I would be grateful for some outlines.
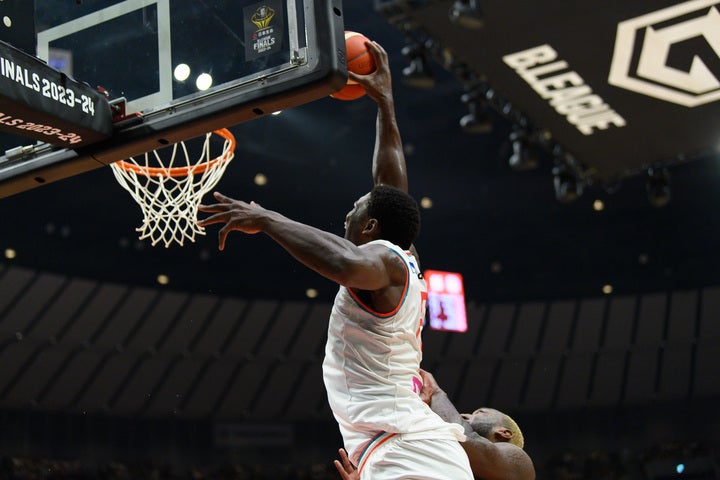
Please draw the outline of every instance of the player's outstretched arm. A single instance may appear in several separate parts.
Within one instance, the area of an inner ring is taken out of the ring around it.
[[[200,227],[216,224],[224,224],[219,231],[219,249],[224,250],[229,232],[238,231],[250,234],[264,232],[279,244],[301,263],[327,278],[347,287],[363,290],[378,290],[386,287],[392,283],[405,282],[405,267],[393,252],[382,245],[374,244],[357,246],[348,240],[328,232],[291,220],[276,212],[265,209],[253,202],[249,203],[229,198],[215,191],[214,196],[219,203],[211,205],[199,205],[199,211],[213,214],[197,222]]]
[[[461,443],[468,457],[473,474],[477,479],[490,480],[535,480],[535,475],[534,467],[530,458],[524,450],[514,444],[503,442],[493,442],[475,432],[470,425],[459,413],[446,394],[438,385],[432,374],[423,370],[419,370],[424,383],[419,396],[430,405],[431,409],[447,422],[461,425],[465,428],[466,441]]]
[[[368,95],[377,103],[378,109],[376,124],[376,139],[373,159],[372,172],[375,185],[383,184],[393,186],[407,192],[408,188],[407,173],[402,141],[396,119],[392,89],[392,82],[387,53],[377,42],[366,42],[368,49],[375,59],[376,71],[368,75],[356,75],[350,71],[349,77],[364,86]]]

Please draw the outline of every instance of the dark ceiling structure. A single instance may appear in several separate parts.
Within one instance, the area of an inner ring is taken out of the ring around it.
[[[640,138],[630,154],[609,158],[614,178],[589,181],[582,195],[571,203],[558,202],[553,184],[554,155],[543,150],[534,170],[516,171],[507,164],[514,150],[510,137],[516,126],[515,118],[491,107],[492,132],[476,134],[465,133],[458,122],[469,110],[462,98],[468,88],[455,73],[429,55],[428,65],[435,73],[434,87],[423,89],[411,88],[402,77],[410,57],[402,52],[415,32],[401,32],[396,17],[363,2],[344,2],[345,29],[358,31],[379,42],[389,51],[398,120],[405,143],[412,195],[432,199],[432,207],[423,211],[423,229],[417,243],[425,268],[462,272],[468,298],[476,301],[600,295],[603,285],[612,285],[616,292],[650,291],[718,283],[718,228],[713,206],[718,203],[718,153],[707,151],[706,145],[691,146],[668,168],[671,199],[664,208],[655,208],[648,199],[645,177],[632,153],[653,147],[648,138]],[[305,298],[306,288],[317,288],[320,299],[331,299],[336,287],[294,261],[267,238],[233,234],[225,252],[217,252],[214,227],[194,244],[166,249],[138,241],[134,229],[141,221],[140,209],[117,184],[109,169],[101,169],[2,199],[2,247],[17,251],[13,264],[81,277],[152,286],[160,273],[168,276],[171,282],[162,288],[269,298]],[[231,128],[238,139],[237,157],[216,188],[239,199],[252,200],[304,222],[342,235],[342,218],[355,199],[371,188],[370,165],[374,140],[375,105],[368,97],[349,102],[327,98],[272,116],[263,117]],[[401,2],[414,15],[436,19],[437,38],[474,75],[481,76],[486,68],[484,52],[503,44],[501,22],[493,17],[504,13],[500,3],[487,2],[484,30],[459,32],[462,27],[450,23],[444,13],[452,2],[429,2],[416,12],[413,2]],[[711,117],[658,116],[658,124],[670,122],[678,127],[712,133],[717,124]],[[490,86],[513,103],[527,97],[528,109],[533,106],[522,79]],[[667,137],[666,129],[653,133],[653,124],[646,126],[651,139]],[[253,183],[258,172],[269,180],[263,187]],[[526,118],[529,123],[545,129],[541,118]],[[6,149],[17,145],[17,138],[5,138]],[[603,96],[613,87],[592,86]],[[612,146],[621,150],[627,142]]]

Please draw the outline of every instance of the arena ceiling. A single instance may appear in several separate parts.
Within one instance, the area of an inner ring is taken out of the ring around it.
[[[396,13],[380,12],[367,2],[344,2],[345,27],[377,40],[389,51],[398,120],[405,145],[412,195],[432,200],[432,207],[424,210],[422,231],[417,244],[425,268],[462,272],[469,301],[490,302],[601,295],[604,285],[612,285],[615,293],[647,292],[718,284],[720,259],[716,246],[720,235],[714,207],[718,204],[719,156],[707,139],[717,137],[718,103],[711,101],[700,107],[681,106],[596,80],[609,63],[618,19],[632,19],[654,10],[641,2],[603,4],[603,20],[584,30],[578,22],[563,25],[553,1],[514,15],[509,3],[485,1],[485,28],[467,32],[449,22],[445,13],[452,2],[400,2],[415,22],[412,30],[403,31]],[[217,250],[216,227],[192,244],[167,249],[137,240],[135,229],[141,222],[140,210],[107,169],[100,169],[0,200],[2,250],[11,249],[17,253],[3,263],[83,278],[188,292],[226,294],[245,298],[304,299],[308,288],[318,290],[318,300],[331,300],[337,287],[296,262],[265,236],[232,235],[224,253]],[[235,159],[216,189],[230,196],[256,202],[298,220],[342,235],[344,216],[354,200],[371,188],[370,166],[374,141],[375,104],[367,98],[348,103],[328,98],[231,128],[239,140]],[[508,54],[543,44],[551,45],[559,57],[629,124],[596,132],[590,145],[581,142],[585,136],[534,91],[517,69],[504,68],[495,55],[505,46]],[[409,59],[401,52],[408,39],[426,34],[481,80],[484,94],[491,87],[507,102],[490,111],[495,125],[489,134],[463,133],[458,120],[469,111],[460,98],[469,86],[456,71],[432,59],[436,85],[426,90],[404,84],[401,74]],[[552,183],[556,163],[551,150],[541,154],[538,169],[517,172],[508,165],[513,143],[508,139],[518,121],[552,134],[552,140],[577,160],[587,185],[575,202],[559,203]],[[643,170],[657,161],[669,170],[671,201],[659,209],[649,202]],[[712,51],[703,44],[701,58],[707,60],[709,76],[720,77]],[[587,48],[587,61],[576,55],[573,45]],[[581,5],[563,12],[565,16],[581,15]],[[159,274],[168,275],[169,285],[157,285]],[[258,173],[267,177],[265,186],[254,183]],[[537,18],[537,28],[527,28],[528,18]],[[683,2],[664,1],[659,8]],[[14,140],[3,137],[8,149]],[[501,107],[512,105],[509,116]],[[598,25],[609,27],[599,35]],[[606,132],[623,138],[602,136]]]

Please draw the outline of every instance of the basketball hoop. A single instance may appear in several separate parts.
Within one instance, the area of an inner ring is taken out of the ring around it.
[[[205,235],[205,229],[197,225],[198,208],[203,196],[214,187],[222,176],[227,166],[234,157],[235,139],[228,129],[220,129],[206,134],[200,158],[193,162],[183,141],[164,148],[170,149],[170,157],[165,161],[159,154],[160,149],[144,153],[144,162],[139,162],[132,158],[116,162],[110,165],[117,180],[132,196],[142,209],[144,220],[141,226],[135,229],[140,233],[139,240],[150,239],[153,246],[162,241],[167,249],[174,242],[182,246],[186,239],[194,243],[196,234]],[[225,139],[222,152],[219,156],[212,158],[210,152],[210,140],[214,133]]]

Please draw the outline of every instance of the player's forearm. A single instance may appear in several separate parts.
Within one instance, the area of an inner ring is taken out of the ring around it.
[[[444,391],[440,390],[433,393],[431,400],[431,409],[444,420],[449,423],[455,423],[463,426],[466,436],[474,433],[470,425],[459,413]]]
[[[384,184],[396,187],[406,192],[408,191],[407,173],[402,141],[396,119],[392,95],[389,93],[378,101],[378,111],[376,123],[376,139],[373,163],[373,178],[375,184]]]
[[[347,272],[352,270],[353,259],[357,257],[357,247],[346,239],[316,228],[287,218],[276,212],[268,212],[267,216],[262,223],[262,230],[295,258],[306,266],[329,279],[341,284],[347,284]]]

